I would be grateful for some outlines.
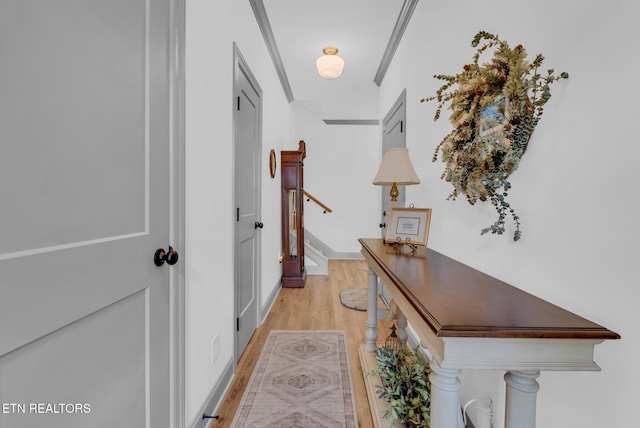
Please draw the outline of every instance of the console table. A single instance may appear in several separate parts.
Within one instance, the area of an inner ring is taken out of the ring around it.
[[[542,370],[600,370],[593,360],[594,346],[608,339],[620,339],[619,335],[601,326],[443,255],[426,247],[419,247],[413,256],[407,248],[401,248],[399,253],[380,239],[359,239],[361,250],[369,266],[368,287],[368,303],[365,342],[360,351],[361,360],[370,359],[377,346],[377,283],[379,277],[388,289],[400,312],[398,328],[405,327],[407,319],[418,335],[422,346],[428,349],[431,355],[431,426],[437,428],[462,428],[459,393],[461,385],[459,376],[462,369],[506,371],[506,405],[505,428],[535,428],[536,396],[539,386],[536,380]],[[406,339],[406,331],[398,335]],[[371,402],[371,388],[367,386]]]

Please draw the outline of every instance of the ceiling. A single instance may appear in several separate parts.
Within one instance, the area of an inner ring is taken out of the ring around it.
[[[370,120],[378,117],[378,91],[385,72],[418,0],[250,0],[259,25],[288,99],[297,102],[314,111],[324,119],[347,121]],[[342,77],[329,80],[320,77],[315,68],[315,61],[322,53],[322,48],[329,45],[337,47],[346,64]]]

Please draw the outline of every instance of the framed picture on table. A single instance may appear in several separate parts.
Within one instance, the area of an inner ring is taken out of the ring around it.
[[[430,223],[431,212],[431,208],[392,208],[390,214],[385,241],[388,245],[398,242],[417,245],[426,246],[427,242]]]

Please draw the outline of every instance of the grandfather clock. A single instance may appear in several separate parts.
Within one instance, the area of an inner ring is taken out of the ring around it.
[[[281,166],[282,212],[282,260],[283,266],[282,287],[305,287],[306,273],[304,266],[304,243],[303,210],[303,160],[306,156],[305,141],[300,141],[298,150],[292,151],[281,151]]]

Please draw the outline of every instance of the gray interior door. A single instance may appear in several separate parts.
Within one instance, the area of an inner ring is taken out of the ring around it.
[[[383,120],[383,125],[382,152],[389,148],[406,147],[406,89],[401,94],[389,111]],[[391,206],[389,193],[390,191],[390,186],[382,186],[381,234],[383,238],[386,234],[386,226],[389,216]],[[405,195],[404,188],[400,187],[398,199],[396,207],[405,207]]]
[[[403,90],[401,94],[385,116],[383,120],[383,128],[382,149],[383,153],[388,148],[406,147],[406,90]],[[390,186],[382,186],[382,199],[381,218],[381,235],[384,239],[387,231],[386,226],[388,222],[391,207],[390,196]],[[405,189],[401,186],[399,189],[399,195],[395,206],[400,207],[405,207]],[[384,286],[379,280],[379,293],[384,300],[389,303],[391,296]]]
[[[169,227],[169,0],[66,0],[62,1],[6,0],[0,1],[0,176],[0,396],[0,426],[4,428],[169,427],[169,267],[156,267],[152,258],[157,247],[167,248]]]
[[[261,90],[236,46],[235,86],[236,102],[235,129],[236,187],[235,191],[236,207],[236,240],[235,244],[236,258],[235,282],[236,292],[236,361],[240,357],[251,337],[258,325],[258,313],[259,265],[260,261],[259,228],[255,225],[260,222],[261,127]]]

